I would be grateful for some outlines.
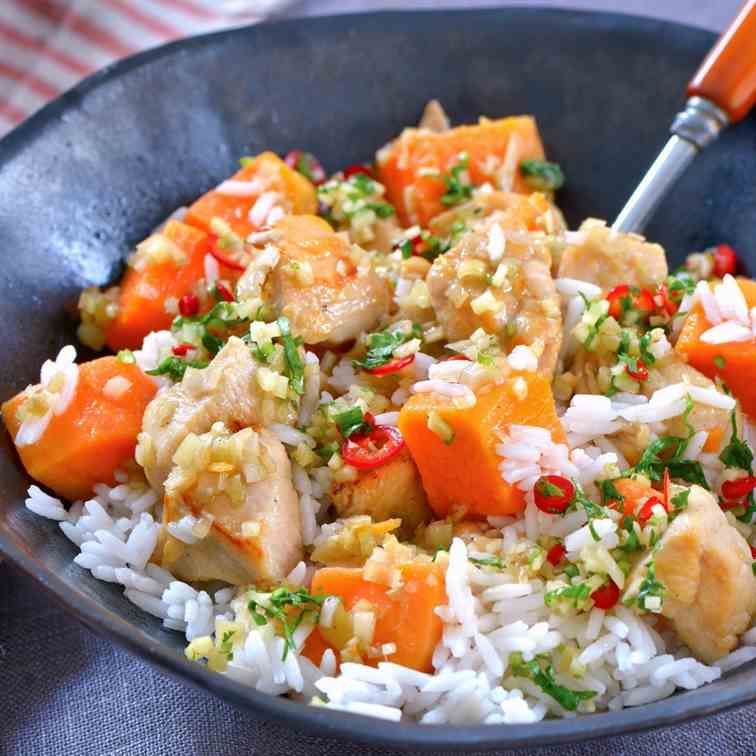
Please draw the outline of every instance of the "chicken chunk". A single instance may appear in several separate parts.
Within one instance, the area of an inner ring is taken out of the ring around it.
[[[400,535],[405,538],[410,538],[419,524],[428,522],[432,517],[417,469],[407,449],[404,449],[401,454],[386,464],[373,470],[361,472],[356,481],[335,484],[332,495],[334,506],[340,516],[345,518],[357,515],[368,515],[376,522],[397,518],[401,519]]]
[[[689,492],[687,508],[675,518],[660,540],[656,550],[635,567],[629,579],[624,598],[636,597],[653,559],[656,579],[663,585],[661,614],[670,620],[679,636],[696,657],[710,664],[736,647],[738,635],[747,629],[756,608],[756,577],[753,573],[749,546],[735,528],[730,525],[714,497],[701,487],[693,486]]]
[[[604,221],[589,219],[585,220],[578,231],[580,242],[568,245],[561,258],[558,273],[558,278],[570,278],[590,282],[607,291],[619,284],[653,288],[663,283],[669,273],[664,249],[660,245],[648,242],[642,236],[616,232],[609,228]]]
[[[289,318],[293,332],[308,344],[325,343],[335,345],[354,339],[363,331],[369,331],[388,310],[390,302],[388,284],[374,271],[370,255],[346,240],[342,234],[338,234],[323,220],[314,216],[285,216],[275,224],[270,243],[277,253],[277,259],[261,286],[263,303],[275,313]],[[254,263],[241,278],[237,289],[241,299],[255,297],[260,273]]]
[[[427,103],[417,127],[419,129],[423,129],[437,133],[442,133],[450,129],[450,121],[442,106],[438,100],[434,99]]]
[[[562,321],[559,296],[550,272],[551,257],[543,237],[529,234],[524,224],[515,222],[507,213],[496,212],[461,237],[454,248],[434,261],[426,279],[432,305],[449,341],[466,339],[479,328],[496,337],[503,349],[509,350],[517,345],[528,345],[539,358],[539,371],[546,375],[553,375],[562,340]]]
[[[214,423],[220,421],[236,429],[265,422],[293,422],[296,415],[289,402],[268,396],[261,389],[257,380],[257,365],[248,348],[241,339],[232,336],[207,367],[201,370],[188,368],[181,382],[161,392],[152,400],[145,411],[137,451],[137,459],[143,467],[147,478],[153,487],[160,488],[170,473],[174,452],[189,433],[201,434],[208,431]]]
[[[233,584],[256,583],[271,584],[282,580],[303,557],[298,497],[292,482],[291,465],[282,443],[269,431],[247,428],[232,434],[222,423],[216,423],[208,434],[186,436],[174,457],[175,463],[165,483],[163,523],[166,528],[162,554],[162,565],[180,579],[192,581],[222,580]]]
[[[560,210],[542,193],[524,194],[494,190],[490,186],[474,190],[472,199],[456,206],[434,217],[429,224],[430,232],[441,237],[448,237],[461,226],[470,229],[478,222],[497,211],[501,211],[507,215],[506,225],[525,229],[529,231],[540,231],[557,236],[562,235],[566,229],[566,224]],[[556,244],[553,251],[557,251]]]

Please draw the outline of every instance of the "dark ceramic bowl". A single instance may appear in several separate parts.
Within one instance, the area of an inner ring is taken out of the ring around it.
[[[74,338],[74,327],[66,312],[82,287],[115,280],[127,252],[167,213],[207,190],[234,170],[237,157],[269,148],[279,152],[298,146],[312,151],[331,169],[368,158],[405,125],[415,123],[427,98],[440,97],[455,122],[514,113],[536,114],[549,155],[563,165],[569,182],[559,198],[573,227],[588,214],[612,219],[665,139],[671,118],[681,104],[685,84],[714,40],[710,33],[678,25],[620,15],[518,9],[468,12],[392,13],[304,20],[251,27],[181,41],[125,60],[95,75],[48,106],[0,142],[0,321],[3,325],[0,398],[6,398],[37,378],[41,362]],[[0,550],[47,589],[86,625],[186,680],[209,689],[258,717],[273,719],[303,731],[387,745],[411,751],[427,748],[481,749],[564,742],[677,723],[756,699],[756,665],[745,667],[714,684],[649,706],[529,726],[433,727],[389,723],[306,706],[260,694],[183,659],[180,636],[166,631],[122,598],[120,589],[97,581],[71,563],[75,550],[51,522],[39,519],[22,507],[28,481],[5,433],[0,433]],[[648,232],[679,262],[686,252],[720,241],[730,242],[756,270],[756,222],[756,121],[753,117],[727,133],[698,159],[659,211]]]

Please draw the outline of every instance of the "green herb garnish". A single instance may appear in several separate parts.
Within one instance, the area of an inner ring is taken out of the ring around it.
[[[553,191],[562,187],[565,182],[564,174],[558,164],[538,159],[527,159],[521,161],[519,168],[521,174],[530,188],[539,191]]]
[[[654,597],[663,598],[664,591],[666,590],[664,584],[657,579],[655,573],[655,565],[652,559],[648,564],[645,577],[641,583],[639,589],[636,599],[637,606],[641,609],[646,609],[646,602],[647,598]],[[631,598],[630,603],[633,603]]]
[[[469,557],[469,562],[478,566],[491,567],[497,569],[504,569],[505,565],[501,558],[491,556],[489,557]]]
[[[550,607],[559,600],[564,600],[571,603],[576,609],[581,602],[586,600],[590,597],[591,591],[591,587],[586,583],[578,583],[556,588],[545,593],[544,600],[545,605]]]
[[[184,360],[175,356],[171,356],[165,358],[155,369],[146,371],[147,374],[153,376],[161,376],[166,375],[175,382],[181,381],[187,369],[191,367],[197,369],[203,369],[208,366],[208,362],[190,361]]]
[[[528,662],[523,662],[521,653],[515,652],[510,657],[510,666],[513,676],[528,678],[540,687],[542,691],[551,697],[565,709],[569,711],[575,711],[581,701],[589,700],[596,695],[596,691],[576,691],[560,685],[556,681],[553,667],[550,663],[543,669],[538,660],[534,659]]]
[[[364,434],[369,433],[372,429],[369,423],[366,422],[364,414],[362,410],[359,406],[356,406],[332,416],[334,421],[338,427],[341,434],[345,439],[355,434]]]
[[[422,338],[422,330],[419,325],[414,324],[408,333],[400,329],[387,329],[383,331],[370,334],[367,339],[367,352],[363,360],[353,360],[353,366],[364,369],[369,370],[385,365],[391,361],[395,349],[413,338]]]
[[[467,153],[460,153],[458,161],[450,170],[448,174],[442,174],[441,178],[443,179],[445,187],[445,191],[441,198],[441,203],[447,207],[459,204],[471,198],[473,187],[468,183],[469,179],[467,172],[469,165],[469,157]]]
[[[287,588],[282,587],[273,591],[269,596],[268,605],[252,599],[248,603],[248,608],[254,622],[260,626],[266,624],[269,619],[277,620],[280,624],[286,642],[284,648],[282,659],[285,660],[289,650],[297,650],[293,635],[307,614],[312,613],[316,622],[319,615],[321,605],[327,596],[316,596],[309,593],[304,587],[293,592]],[[300,609],[299,613],[293,620],[288,610],[293,609]]]
[[[731,414],[732,435],[730,441],[720,454],[719,458],[725,466],[741,469],[750,473],[752,471],[753,459],[753,453],[749,445],[745,441],[738,438],[736,415],[734,409]]]
[[[288,318],[282,316],[276,321],[279,327],[281,334],[281,339],[284,348],[285,368],[286,375],[289,377],[290,385],[295,392],[300,396],[304,394],[304,363],[299,352],[299,348],[303,342],[301,338],[292,336]]]

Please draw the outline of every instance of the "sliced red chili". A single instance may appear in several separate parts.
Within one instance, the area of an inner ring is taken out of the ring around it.
[[[667,511],[667,508],[662,500],[655,496],[653,496],[646,500],[640,509],[637,514],[638,521],[643,525],[653,516],[653,508],[658,505]]]
[[[471,361],[467,357],[461,354],[455,354],[453,355],[445,356],[440,358],[440,361]]]
[[[372,178],[372,172],[369,166],[365,164],[353,164],[343,169],[343,173],[344,179],[348,179],[352,176],[360,174],[364,174],[370,178]]]
[[[369,470],[382,466],[398,455],[405,446],[405,441],[397,427],[376,425],[369,434],[355,435],[344,441],[341,448],[341,454],[343,461],[359,470]]]
[[[713,251],[713,272],[716,277],[722,278],[727,274],[734,274],[736,270],[738,261],[737,254],[731,246],[726,244],[718,244]]]
[[[232,291],[223,283],[218,280],[215,284],[215,290],[219,298],[225,301],[230,302],[236,301]]]
[[[680,302],[672,296],[666,283],[660,285],[658,292],[658,295],[660,303],[660,309],[664,311],[670,317],[675,315],[679,307]]]
[[[606,296],[609,306],[608,314],[617,320],[622,320],[625,313],[630,310],[636,310],[643,316],[649,316],[656,308],[653,294],[647,288],[632,287],[626,283],[612,288]]]
[[[219,249],[218,242],[219,244],[217,237],[211,244],[209,249],[211,256],[217,260],[219,264],[225,267],[242,272],[246,270],[246,266],[240,262],[229,257],[221,250]]]
[[[636,362],[636,368],[632,369],[629,364],[626,364],[626,373],[632,378],[637,381],[646,381],[649,376],[648,368],[642,360],[638,359]]]
[[[321,163],[310,153],[299,150],[292,150],[285,156],[284,161],[289,167],[303,175],[316,185],[322,184],[326,179],[326,173]]]
[[[595,607],[604,610],[608,610],[614,607],[619,600],[620,592],[619,588],[613,581],[609,580],[606,584],[597,589],[591,593],[591,599],[593,600]]]
[[[177,345],[172,348],[172,353],[177,356],[184,356],[191,350],[195,348],[194,344],[186,343],[182,343]]]
[[[568,478],[557,475],[549,475],[540,477],[534,487],[534,498],[536,506],[542,511],[549,514],[560,514],[568,508],[575,495],[575,486]]]
[[[196,315],[199,311],[200,304],[199,299],[194,293],[189,293],[182,296],[179,301],[179,312],[184,317],[190,317]]]
[[[557,543],[548,550],[546,557],[547,561],[553,566],[557,566],[564,558],[566,554],[566,549],[564,545],[560,543]]]
[[[382,376],[398,372],[415,361],[415,354],[411,354],[400,358],[395,358],[383,365],[368,369],[365,371],[375,376]]]
[[[737,479],[724,482],[721,486],[721,493],[724,498],[728,500],[733,500],[745,498],[751,491],[756,490],[756,476],[746,476]]]
[[[664,471],[663,480],[663,504],[666,511],[669,512],[670,510],[670,494],[671,476],[668,468],[665,467]]]
[[[752,545],[750,545],[750,549],[751,555],[753,560],[756,560],[756,547]]]

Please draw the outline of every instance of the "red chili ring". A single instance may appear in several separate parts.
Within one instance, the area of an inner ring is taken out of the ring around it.
[[[189,293],[182,296],[179,301],[179,312],[184,317],[191,317],[197,314],[199,311],[200,304],[199,299],[194,293]]]
[[[221,265],[234,270],[242,271],[242,272],[246,270],[246,266],[239,262],[228,257],[218,249],[218,240],[216,237],[212,243],[211,243],[209,251],[212,257],[216,259]]]
[[[724,482],[721,486],[721,493],[724,498],[728,500],[733,500],[745,498],[752,491],[756,489],[756,476],[746,476],[737,479]]]
[[[606,584],[592,592],[590,596],[597,608],[604,610],[610,609],[616,605],[619,599],[620,591],[618,586],[610,579]]]
[[[540,477],[533,489],[535,505],[542,511],[548,514],[561,514],[569,507],[575,495],[575,486],[568,478],[557,475],[549,475]],[[545,491],[549,486],[553,486],[560,490],[559,495]]]
[[[412,354],[401,358],[395,358],[383,365],[372,368],[366,369],[367,372],[375,376],[382,376],[394,373],[413,363],[416,355]]]
[[[344,441],[341,448],[341,454],[343,461],[359,470],[370,470],[382,466],[398,455],[405,446],[405,442],[398,428],[391,426],[376,425],[369,434],[354,436]]]
[[[566,554],[566,549],[564,545],[560,543],[557,543],[548,550],[546,557],[547,561],[553,566],[557,566],[564,558]]]

